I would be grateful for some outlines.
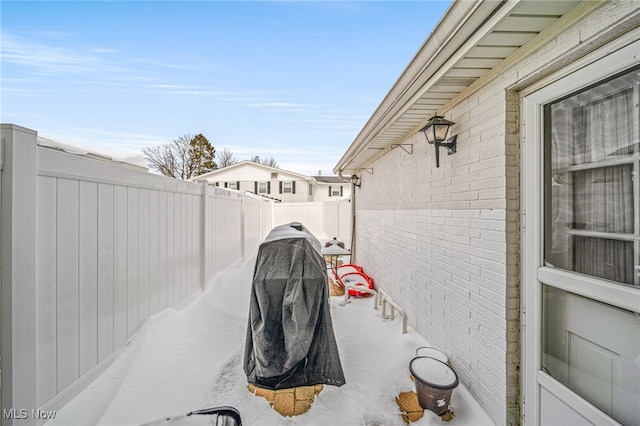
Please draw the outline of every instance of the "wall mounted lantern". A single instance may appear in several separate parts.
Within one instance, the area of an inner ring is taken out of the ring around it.
[[[428,143],[435,144],[436,167],[439,167],[439,149],[441,146],[447,148],[448,156],[456,152],[456,146],[457,134],[447,139],[447,136],[450,126],[456,123],[447,120],[440,116],[433,116],[421,130],[425,135]]]
[[[352,176],[351,174],[350,180],[353,185],[357,187],[359,187],[361,186],[360,182],[360,178],[358,175],[354,174]]]

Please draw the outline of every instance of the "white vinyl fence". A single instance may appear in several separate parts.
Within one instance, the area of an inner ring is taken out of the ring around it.
[[[201,291],[210,279],[256,248],[273,226],[294,221],[301,222],[318,236],[337,237],[349,244],[351,234],[350,200],[342,200],[313,203],[278,203],[253,195],[197,183],[185,182],[151,174],[132,166],[69,153],[37,145],[37,132],[10,124],[2,124],[0,150],[0,234],[1,238],[0,309],[1,391],[2,408],[1,425],[43,423],[36,413],[59,409],[96,377],[117,355],[149,317],[165,309],[176,307]]]
[[[2,425],[39,423],[31,409],[54,410],[60,408],[103,370],[151,315],[179,305],[200,291],[211,278],[238,260],[257,245],[271,228],[272,202],[246,194],[158,176],[127,166],[38,146],[36,132],[14,125],[2,124],[0,154],[1,288],[1,361]],[[9,417],[20,417],[22,408],[28,410],[28,419],[18,421]]]
[[[351,227],[352,222],[351,217],[351,202],[346,198],[334,200],[317,202],[291,202],[275,203],[273,206],[274,210],[273,217],[273,226],[288,223],[293,221],[297,221],[301,223],[317,236],[323,235],[329,238],[335,237],[344,242],[348,246],[350,245],[352,232]]]
[[[205,180],[201,184],[206,194],[206,201],[205,210],[202,215],[205,221],[205,229],[202,233],[202,243],[205,249],[203,268],[206,282],[217,273],[223,270],[239,259],[244,259],[246,253],[258,245],[271,229],[271,218],[273,201],[250,194],[207,185]]]

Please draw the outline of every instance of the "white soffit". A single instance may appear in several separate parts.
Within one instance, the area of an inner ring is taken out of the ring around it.
[[[546,1],[535,0],[507,1],[501,2],[488,0],[475,2],[475,6],[467,9],[463,22],[450,31],[449,37],[443,37],[441,29],[449,24],[448,20],[460,19],[455,14],[458,1],[454,2],[445,16],[412,61],[334,169],[335,173],[353,174],[365,166],[393,144],[398,144],[417,132],[429,118],[436,114],[438,110],[556,21],[581,2],[580,0]],[[410,82],[408,87],[399,87],[421,59],[421,53],[434,46],[440,46],[436,55],[426,59],[426,64]]]

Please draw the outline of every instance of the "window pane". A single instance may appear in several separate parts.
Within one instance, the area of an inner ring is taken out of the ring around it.
[[[548,265],[630,285],[640,284],[636,267],[640,262],[638,250],[640,246],[638,225],[636,217],[638,206],[637,174],[640,162],[638,155],[639,122],[637,101],[640,72],[636,69],[548,105],[544,107],[545,143],[545,261]]]
[[[599,238],[574,236],[574,259],[575,271],[581,273],[601,278],[628,284],[634,284],[634,242]]]
[[[620,166],[577,171],[573,173],[573,193],[574,219],[573,228],[585,230],[616,233],[633,233],[634,227],[633,176],[633,166],[629,164]]]
[[[579,104],[572,106],[571,98],[564,107],[560,104],[559,108],[572,107],[573,118],[575,125],[574,133],[575,139],[573,160],[575,164],[590,163],[621,155],[625,155],[632,152],[633,119],[632,115],[633,87],[629,87],[613,94],[600,98],[602,90],[593,89],[575,97],[587,101],[592,97],[597,99],[584,105]],[[618,80],[619,84],[624,84],[626,80]]]
[[[542,367],[544,371],[617,421],[625,425],[640,425],[640,365],[637,361],[637,357],[640,352],[640,323],[634,313],[549,286],[543,286],[543,329],[542,344],[543,348]]]

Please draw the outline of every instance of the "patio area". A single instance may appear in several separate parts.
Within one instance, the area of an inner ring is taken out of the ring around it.
[[[341,388],[325,386],[307,413],[293,417],[284,417],[272,409],[266,400],[250,394],[242,367],[252,275],[255,261],[255,253],[243,263],[237,263],[215,277],[207,284],[206,291],[195,296],[177,309],[167,309],[151,317],[108,368],[87,388],[58,412],[48,425],[139,425],[206,407],[230,405],[239,409],[244,425],[403,425],[396,398],[400,392],[416,390],[409,374],[408,365],[418,347],[429,343],[410,327],[407,334],[401,334],[401,320],[383,321],[380,310],[373,310],[373,299],[357,299],[345,306],[340,305],[344,297],[331,297],[332,319],[346,382]],[[454,415],[449,425],[489,425],[494,424],[461,383],[453,392],[450,408]],[[425,411],[424,417],[413,425],[447,425],[431,411]],[[208,415],[190,419],[188,424],[209,424]]]

